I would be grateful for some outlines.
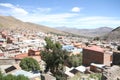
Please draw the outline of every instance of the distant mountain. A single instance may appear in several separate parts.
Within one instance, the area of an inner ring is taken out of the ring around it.
[[[60,34],[66,34],[64,32],[57,30],[53,28],[48,27],[43,25],[40,25],[28,22],[24,22],[11,16],[0,16],[0,30],[2,28],[11,29],[15,30],[16,29],[31,30],[35,30],[48,33],[49,32]]]
[[[107,40],[112,41],[119,41],[120,43],[120,26],[114,29],[109,33],[107,34],[109,35],[106,35]]]
[[[78,29],[74,28],[60,27],[55,28],[62,31],[70,32],[78,35],[79,35],[91,37],[100,36],[102,36],[108,33],[113,30],[112,28],[108,27],[102,27],[94,29]]]

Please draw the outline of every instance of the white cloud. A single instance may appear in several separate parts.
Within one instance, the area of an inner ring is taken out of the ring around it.
[[[0,8],[0,15],[1,13],[5,15],[11,15],[26,22],[32,22],[45,25],[48,26],[54,27],[65,26],[69,27],[84,28],[92,28],[106,26],[112,27],[116,27],[120,25],[120,19],[115,17],[98,16],[85,16],[85,15],[83,16],[79,13],[78,14],[77,12],[79,12],[80,12],[81,8],[75,7],[72,9],[72,11],[77,13],[75,13],[71,13],[73,12],[67,13],[68,12],[64,13],[49,13],[49,12],[54,9],[48,8],[41,8],[33,9],[35,10],[30,12],[32,13],[29,13],[24,9],[19,6],[13,5],[9,3],[0,3],[0,6],[3,6],[1,7]],[[6,8],[1,8],[4,7]]]
[[[0,6],[11,8],[15,7],[12,5],[13,4],[8,3],[0,3]]]
[[[115,17],[111,17],[97,16],[90,16],[88,17],[79,17],[76,19],[74,21],[72,25],[73,25],[79,28],[89,28],[102,27],[106,26],[110,27],[114,27],[114,28],[120,25],[120,19],[119,19]]]
[[[53,9],[50,8],[36,8],[41,12],[49,12]]]
[[[45,22],[53,24],[59,24],[63,22],[65,22],[70,18],[77,16],[77,14],[66,13],[56,14],[40,14],[36,13],[38,14],[35,13],[34,14],[30,14],[26,16],[23,17],[19,16],[18,18],[28,22],[33,22],[37,23],[42,22],[40,23]],[[32,17],[29,17],[30,16]]]
[[[13,9],[13,13],[17,14],[16,13],[23,15],[27,15],[28,13],[28,12],[21,8],[17,8],[17,7]]]
[[[13,5],[9,3],[0,3],[0,6],[3,6],[3,7],[10,8],[8,11],[11,11],[9,13],[11,13],[11,15],[27,15],[28,13],[27,11],[22,8]],[[6,12],[4,9],[2,12],[4,13],[4,12]],[[12,12],[12,13],[11,13]]]
[[[77,7],[73,7],[71,11],[74,12],[80,12],[81,8]]]

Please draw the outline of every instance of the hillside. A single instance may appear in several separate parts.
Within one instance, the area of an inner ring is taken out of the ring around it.
[[[114,29],[107,27],[102,27],[94,29],[78,29],[74,28],[60,27],[55,28],[62,31],[70,32],[75,34],[87,36],[88,37],[89,35],[89,37],[102,36],[108,33]]]
[[[120,41],[120,26],[114,29],[106,36],[107,40],[114,41]]]
[[[14,29],[12,30],[17,29],[21,29],[25,30],[23,29],[28,30],[35,30],[44,32],[48,33],[49,32],[60,34],[66,34],[64,32],[51,28],[43,25],[33,24],[35,23],[24,22],[17,19],[11,16],[0,16],[0,26],[1,28]]]

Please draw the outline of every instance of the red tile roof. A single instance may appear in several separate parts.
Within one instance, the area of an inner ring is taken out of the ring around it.
[[[91,46],[89,47],[85,47],[84,49],[92,50],[95,51],[100,52],[104,52],[104,49],[98,46]]]
[[[15,59],[22,59],[26,57],[30,57],[36,59],[38,62],[41,61],[41,57],[39,56],[29,56],[28,53],[23,53],[25,54],[19,54],[15,56]]]
[[[28,53],[21,53],[23,54],[19,54],[15,56],[15,59],[22,59],[26,57],[28,57]]]

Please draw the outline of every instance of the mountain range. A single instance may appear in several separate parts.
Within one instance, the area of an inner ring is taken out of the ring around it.
[[[74,28],[60,27],[56,27],[57,30],[59,30],[73,33],[79,35],[91,37],[102,36],[112,31],[113,29],[114,28],[107,27],[103,27],[92,29],[78,29]]]

